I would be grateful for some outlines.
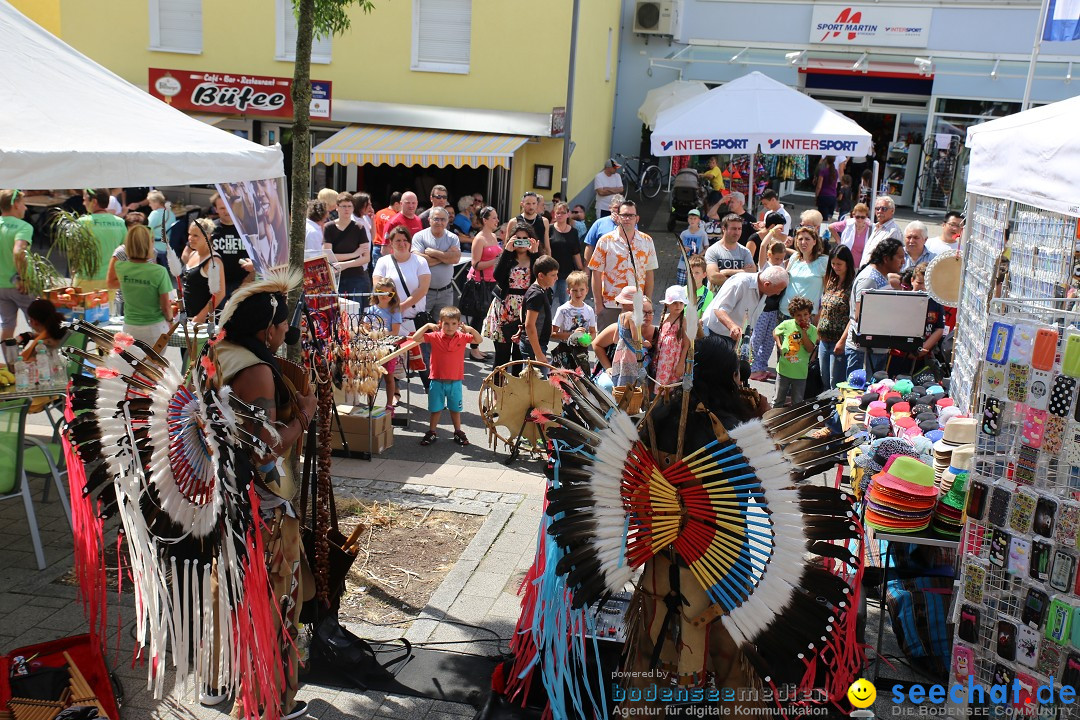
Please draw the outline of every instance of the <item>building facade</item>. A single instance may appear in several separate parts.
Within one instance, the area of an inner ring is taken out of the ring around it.
[[[392,190],[416,190],[424,205],[432,184],[447,184],[452,200],[476,192],[499,202],[504,213],[517,210],[517,198],[533,189],[549,197],[561,187],[563,143],[552,117],[567,103],[572,0],[538,5],[520,0],[376,0],[372,13],[352,10],[352,28],[343,35],[315,40],[310,77],[317,82],[312,111],[313,187],[368,191],[381,203]],[[257,142],[283,144],[290,165],[291,103],[287,92],[293,72],[295,25],[290,0],[113,0],[105,4],[78,0],[13,0],[21,11],[103,66],[188,113]],[[587,185],[609,155],[611,124],[589,119],[611,117],[614,106],[620,13],[620,0],[591,0],[580,3],[574,114],[573,149],[568,170],[568,189],[571,196]]]
[[[1040,12],[1038,0],[908,0],[904,2],[850,3],[785,0],[757,3],[728,0],[626,0],[623,11],[623,29],[613,141],[615,151],[635,154],[642,145],[642,126],[636,114],[648,91],[677,79],[702,81],[713,87],[756,70],[812,96],[857,121],[873,135],[881,171],[876,183],[899,202],[932,211],[964,206],[965,129],[972,124],[1020,110]],[[1029,96],[1035,105],[1060,100],[1080,93],[1073,81],[1073,62],[1080,72],[1080,42],[1043,42]],[[796,179],[780,189],[807,188]]]

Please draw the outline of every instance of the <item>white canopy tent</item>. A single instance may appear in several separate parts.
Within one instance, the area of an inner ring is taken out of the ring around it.
[[[688,100],[708,92],[708,88],[703,82],[677,80],[649,91],[643,103],[638,111],[638,117],[650,130],[654,130],[658,116],[662,111]]]
[[[6,39],[0,46],[0,65],[4,79],[4,100],[0,105],[0,188],[50,188],[179,185],[276,178],[285,176],[281,148],[261,146],[183,114],[92,61],[22,15],[4,0],[0,0],[0,34]]]
[[[1076,217],[1080,215],[1080,136],[1076,132],[1080,125],[1080,96],[968,127],[966,143],[970,150],[970,164],[966,189],[969,193],[1022,203]]]
[[[855,122],[814,99],[759,72],[751,73],[660,112],[652,135],[651,150],[657,156],[715,154],[754,154],[759,153],[787,155],[803,154],[855,156],[866,155],[871,148],[871,135]],[[752,173],[748,187],[754,187]]]

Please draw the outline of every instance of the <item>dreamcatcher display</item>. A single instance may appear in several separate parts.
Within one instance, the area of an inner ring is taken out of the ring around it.
[[[479,397],[480,414],[488,430],[490,443],[493,449],[499,441],[511,449],[523,445],[532,451],[542,448],[545,442],[544,429],[549,423],[540,416],[560,412],[563,403],[562,390],[545,377],[542,369],[559,374],[558,370],[549,365],[531,360],[510,362],[497,368],[486,378],[481,386]]]
[[[341,312],[337,317],[336,326],[328,349],[332,360],[335,384],[342,389],[347,404],[358,405],[371,399],[377,394],[382,376],[386,374],[385,364],[397,349],[400,338],[392,335],[377,315],[358,316]]]
[[[148,670],[155,697],[163,695],[168,650],[181,686],[190,690],[223,687],[238,695],[247,717],[258,717],[261,705],[276,713],[281,664],[279,644],[271,618],[280,611],[270,603],[256,492],[244,479],[251,476],[247,454],[267,455],[267,445],[240,426],[244,420],[269,428],[265,411],[239,401],[228,387],[218,388],[212,380],[212,364],[204,358],[188,381],[151,347],[122,333],[113,337],[93,325],[76,322],[73,329],[112,351],[104,357],[68,348],[82,363],[85,371],[72,377],[64,448],[69,468],[75,542],[75,563],[93,630],[104,631],[103,517],[119,515],[129,557],[136,604],[136,635],[148,661]]]

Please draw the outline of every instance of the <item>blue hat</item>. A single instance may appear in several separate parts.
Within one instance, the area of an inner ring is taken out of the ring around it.
[[[944,431],[940,429],[936,429],[938,430],[933,430],[927,433],[925,433],[925,437],[935,443],[941,440],[944,436]]]
[[[867,382],[865,370],[858,369],[849,374],[847,381],[849,386],[853,389],[860,390],[865,390]]]
[[[939,393],[945,394],[944,388],[940,385],[935,384],[927,388],[927,394],[930,395]]]

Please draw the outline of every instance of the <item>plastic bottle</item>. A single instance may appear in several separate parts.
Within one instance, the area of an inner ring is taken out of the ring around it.
[[[16,360],[15,365],[16,391],[25,391],[30,388],[29,371],[28,363],[21,359],[21,357]]]
[[[27,387],[32,388],[38,384],[39,378],[39,368],[35,358],[24,362],[28,376]]]
[[[52,380],[55,382],[62,380],[66,381],[67,373],[67,368],[64,356],[58,351],[49,351]]]
[[[36,363],[38,371],[38,382],[41,384],[49,384],[52,380],[52,369],[48,349],[43,343],[38,343],[36,349]]]

